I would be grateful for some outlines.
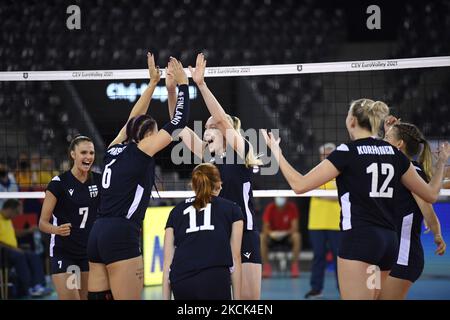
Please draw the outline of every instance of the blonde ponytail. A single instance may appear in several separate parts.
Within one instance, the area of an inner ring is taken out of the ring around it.
[[[431,149],[429,143],[425,140],[423,139],[421,143],[423,144],[423,148],[418,160],[418,161],[422,166],[427,177],[430,181],[432,174],[432,154]]]
[[[368,113],[369,121],[371,125],[371,129],[372,135],[376,135],[375,136],[379,135],[381,124],[384,120],[389,114],[389,109],[387,105],[383,102],[381,101],[376,101],[372,103],[372,104],[369,108]]]
[[[429,145],[421,131],[413,124],[407,123],[401,122],[403,123],[398,123],[393,126],[393,133],[397,140],[403,140],[405,147],[405,152],[407,156],[411,158],[416,156],[420,153],[418,161],[421,164],[428,179],[431,179],[432,173],[432,156],[431,149]],[[420,151],[420,144],[424,144],[421,153]]]
[[[372,135],[377,136],[379,135],[380,128],[383,121],[389,114],[389,108],[384,102],[380,101],[374,101],[370,99],[363,98],[353,101],[350,108],[352,114],[357,120],[360,127],[366,129],[370,131]]]

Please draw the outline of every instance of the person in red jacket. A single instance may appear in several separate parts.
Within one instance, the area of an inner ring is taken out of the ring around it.
[[[261,252],[263,263],[263,277],[266,278],[271,277],[272,271],[268,259],[268,248],[275,243],[286,243],[292,245],[292,253],[291,276],[294,277],[299,277],[299,257],[301,245],[301,236],[299,230],[299,211],[297,205],[293,202],[288,201],[283,197],[276,197],[274,202],[269,203],[266,208],[263,215],[263,229],[261,235]]]

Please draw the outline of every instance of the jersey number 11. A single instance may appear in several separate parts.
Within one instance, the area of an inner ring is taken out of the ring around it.
[[[183,215],[189,214],[189,227],[190,228],[186,229],[186,233],[191,233],[206,230],[214,230],[214,227],[215,226],[211,225],[211,204],[209,203],[206,207],[200,210],[200,212],[203,211],[204,222],[202,226],[197,226],[197,210],[192,206],[189,207],[183,211]]]

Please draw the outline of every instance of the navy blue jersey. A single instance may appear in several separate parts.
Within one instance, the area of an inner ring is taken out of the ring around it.
[[[101,182],[101,174],[92,172],[86,182],[82,183],[73,175],[71,171],[67,171],[62,174],[54,177],[47,187],[47,191],[51,192],[57,199],[56,205],[53,212],[53,225],[57,226],[68,223],[72,224],[70,236],[64,237],[53,234],[51,235],[50,252],[51,258],[55,255],[84,259],[87,255],[86,250],[89,233],[96,218],[100,199],[99,193]]]
[[[402,184],[398,189],[396,195],[396,221],[397,231],[401,238],[411,239],[417,243],[420,243],[421,226],[423,221],[423,216],[420,209],[411,192],[405,187]],[[428,179],[421,165],[414,161],[412,162],[418,174],[428,183]]]
[[[239,206],[231,201],[218,197],[213,197],[211,202],[205,208],[198,211],[194,208],[192,204],[195,198],[190,198],[177,205],[170,213],[166,226],[174,229],[174,237],[175,251],[173,260],[170,270],[170,281],[173,283],[192,276],[201,271],[207,268],[224,266],[225,267],[233,267],[233,262],[230,241],[233,223],[239,220],[243,220],[243,215]]]
[[[376,225],[390,229],[396,230],[395,215],[395,205],[394,196],[396,189],[401,186],[401,178],[410,166],[410,162],[404,154],[387,142],[370,137],[353,141],[347,144],[342,144],[326,158],[341,172],[336,180],[341,211],[341,219],[340,224],[341,230],[347,230],[361,226]]]
[[[136,143],[132,142],[126,145],[120,144],[114,145],[107,149],[104,159],[105,167],[102,178],[102,196],[99,211],[99,217],[122,217],[136,222],[141,226],[149,202],[155,177],[155,160],[137,147]]]
[[[219,196],[232,201],[239,205],[244,215],[244,230],[255,230],[254,219],[255,211],[253,201],[253,195],[252,182],[253,168],[246,167],[244,158],[243,160],[233,148],[228,148],[231,152],[219,158],[216,157],[212,162],[216,165],[219,170],[223,184]],[[245,155],[247,155],[249,151],[249,144],[245,139]]]

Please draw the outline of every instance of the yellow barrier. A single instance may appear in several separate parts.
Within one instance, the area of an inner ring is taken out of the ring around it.
[[[163,261],[163,247],[165,227],[169,214],[173,207],[149,207],[147,210],[143,226],[143,248],[144,270],[144,286],[157,285],[162,285]]]

